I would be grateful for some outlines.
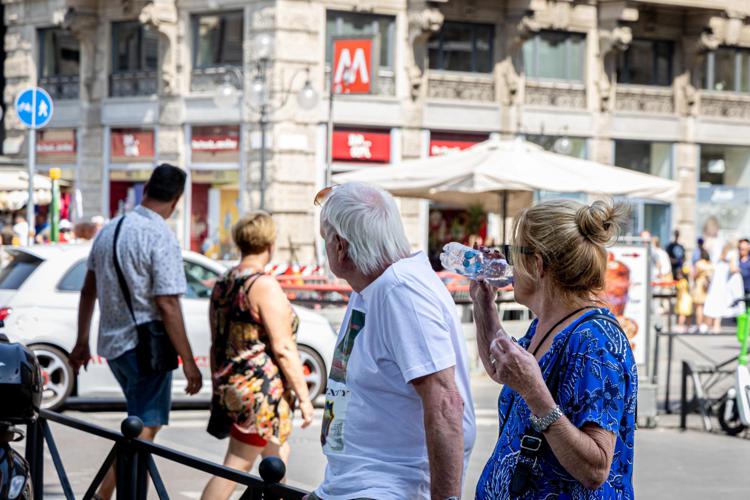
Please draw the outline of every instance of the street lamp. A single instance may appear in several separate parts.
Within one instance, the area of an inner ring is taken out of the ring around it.
[[[260,147],[260,208],[265,210],[266,180],[266,134],[270,114],[284,107],[292,93],[292,88],[299,75],[304,72],[306,76],[304,84],[296,93],[297,103],[304,110],[311,110],[317,105],[319,97],[310,80],[309,69],[301,69],[295,72],[289,82],[288,87],[277,91],[269,83],[269,72],[273,43],[273,39],[267,34],[259,34],[255,40],[255,53],[257,58],[253,64],[254,75],[247,90],[250,108],[259,115],[258,121],[261,142]],[[233,74],[239,81],[244,83],[243,74],[235,67],[226,67],[228,71],[224,82],[217,89],[214,99],[216,106],[223,109],[229,109],[236,106],[238,98],[240,94],[230,82],[229,73]],[[280,95],[280,101],[274,102],[276,95]],[[242,198],[243,186],[241,186],[240,197]]]

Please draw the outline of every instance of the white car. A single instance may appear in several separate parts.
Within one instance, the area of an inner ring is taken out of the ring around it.
[[[5,321],[5,332],[11,340],[23,342],[34,351],[42,367],[45,380],[43,407],[54,409],[61,407],[70,396],[86,399],[95,398],[122,398],[122,393],[104,358],[96,355],[99,310],[95,311],[91,333],[92,359],[87,368],[76,377],[68,362],[68,355],[74,346],[77,335],[77,312],[80,293],[86,273],[86,261],[91,245],[42,245],[28,248],[14,248],[6,249],[12,258],[8,265],[0,271],[0,319]],[[189,401],[209,401],[211,391],[209,358],[210,338],[208,311],[211,284],[226,270],[223,266],[199,254],[185,251],[183,255],[188,291],[182,301],[188,337],[204,380],[202,391]],[[326,318],[307,309],[295,306],[300,322],[297,341],[311,395],[314,401],[323,392],[335,345],[336,335]],[[184,391],[186,383],[182,372],[179,368],[173,375],[173,400],[178,403],[188,401]]]

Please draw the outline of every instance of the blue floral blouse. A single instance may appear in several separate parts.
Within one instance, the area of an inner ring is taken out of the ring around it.
[[[579,324],[564,353],[559,352],[576,321],[557,334],[549,351],[539,361],[545,379],[557,356],[565,356],[559,366],[562,376],[558,394],[553,395],[568,419],[579,429],[590,422],[617,435],[613,461],[608,479],[599,489],[589,490],[576,480],[562,467],[549,448],[545,446],[534,468],[533,488],[520,498],[527,499],[634,499],[632,481],[637,389],[637,369],[628,341],[622,331],[608,321],[592,319]],[[477,485],[476,500],[510,499],[508,490],[519,454],[521,437],[529,426],[530,410],[519,394],[505,386],[498,399],[500,426],[502,433]],[[536,331],[536,319],[523,339],[518,344],[527,349]],[[598,313],[610,314],[606,308],[586,312],[581,318]],[[504,419],[514,398],[515,402],[503,428]]]

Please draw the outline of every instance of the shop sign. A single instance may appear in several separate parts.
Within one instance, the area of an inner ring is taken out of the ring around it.
[[[373,48],[374,44],[372,38],[334,38],[333,43],[333,86],[336,94],[368,94],[372,92],[373,88],[372,78],[375,73],[373,63]]]
[[[127,170],[114,170],[110,171],[110,181],[131,182],[147,182],[153,170],[135,169],[129,169]]]
[[[46,129],[37,131],[36,151],[38,156],[39,163],[56,164],[66,164],[75,163],[77,147],[76,142],[76,133],[74,129]]]
[[[646,356],[647,336],[651,335],[648,326],[649,285],[648,281],[649,265],[649,256],[645,246],[637,245],[617,245],[609,249],[609,255],[606,278],[605,295],[610,310],[616,317],[627,337],[633,352],[636,363],[641,365],[647,362]]]
[[[207,152],[211,153],[233,151],[239,151],[239,127],[218,126],[216,127],[193,127],[192,132],[191,147],[194,152]]]
[[[74,154],[76,151],[76,146],[75,141],[63,140],[51,140],[47,141],[38,141],[36,147],[38,155],[45,155]]]
[[[154,131],[146,129],[113,129],[111,132],[111,158],[115,161],[121,161],[134,162],[147,160],[151,160],[155,157],[154,136]]]
[[[429,156],[440,156],[449,153],[461,151],[469,148],[479,143],[487,140],[489,136],[474,136],[451,134],[432,134],[430,139]]]
[[[386,131],[364,131],[342,130],[334,130],[333,134],[332,151],[333,160],[338,161],[370,162],[375,163],[386,163],[390,162],[390,133]]]
[[[193,169],[191,172],[191,179],[194,184],[236,184],[239,180],[239,173],[237,169],[225,170],[201,170]]]

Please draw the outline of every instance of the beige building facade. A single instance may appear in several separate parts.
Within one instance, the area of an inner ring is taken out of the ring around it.
[[[375,35],[379,62],[375,91],[371,95],[337,96],[333,108],[333,171],[372,168],[462,148],[491,136],[526,138],[554,150],[673,179],[681,184],[679,199],[671,206],[635,199],[631,232],[648,229],[666,239],[678,227],[689,246],[713,217],[727,240],[750,234],[750,3],[738,0],[286,0],[264,1],[218,0],[3,0],[5,23],[4,155],[26,157],[29,139],[12,110],[15,97],[24,88],[38,84],[55,98],[54,120],[38,137],[39,169],[60,165],[79,196],[82,217],[115,215],[137,203],[150,167],[162,162],[173,162],[189,171],[190,187],[173,223],[184,246],[222,258],[229,254],[227,229],[240,212],[259,207],[261,179],[261,116],[252,92],[261,70],[269,82],[265,158],[265,207],[274,213],[280,226],[279,255],[310,264],[316,260],[316,213],[311,200],[325,179],[328,111],[327,87],[331,36]],[[425,201],[401,200],[401,209],[415,247],[432,246],[472,225],[487,237],[496,236],[498,224],[454,207],[429,206]],[[303,109],[295,97],[307,78],[320,97],[314,109]],[[237,89],[234,105],[216,97],[229,85]],[[259,47],[258,40],[271,38],[271,46]],[[556,194],[535,193],[535,200]],[[271,51],[261,65],[261,51]]]

